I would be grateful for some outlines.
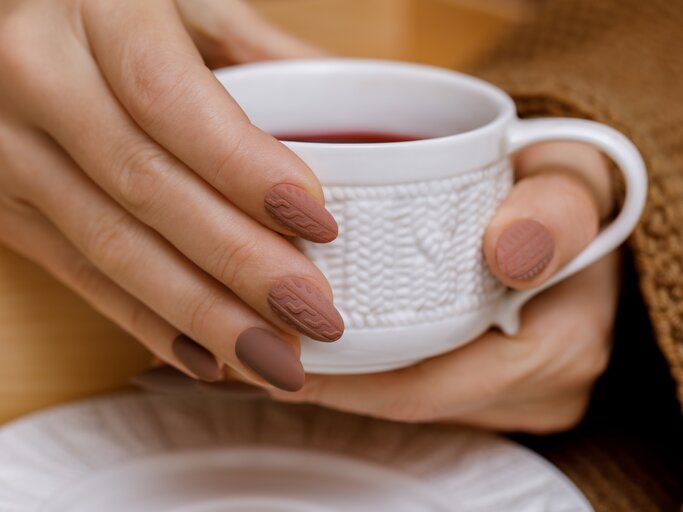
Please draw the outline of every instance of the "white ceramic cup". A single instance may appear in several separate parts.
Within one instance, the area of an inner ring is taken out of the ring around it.
[[[331,344],[302,339],[302,361],[306,370],[315,373],[365,373],[396,369],[457,348],[496,325],[510,336],[518,331],[520,307],[534,295],[596,261],[623,242],[635,226],[646,200],[646,175],[642,158],[633,144],[620,133],[597,122],[557,118],[518,120],[512,98],[489,83],[453,71],[408,63],[350,59],[326,59],[261,63],[222,69],[215,74],[256,126],[272,134],[302,133],[377,132],[420,135],[426,139],[408,142],[351,144],[284,142],[311,167],[323,185],[327,206],[339,224],[339,238],[327,245],[299,242],[299,247],[323,272],[333,288],[335,304],[345,320],[346,329],[341,339]],[[594,144],[620,167],[626,186],[626,195],[620,214],[575,258],[543,285],[530,291],[510,291],[492,275],[483,256],[482,237],[490,219],[511,188],[513,180],[510,155],[526,145],[549,140],[572,140]]]

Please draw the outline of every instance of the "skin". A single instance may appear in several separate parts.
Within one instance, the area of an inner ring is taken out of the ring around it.
[[[254,128],[207,68],[257,60],[319,56],[322,52],[271,27],[238,0],[22,0],[0,2],[0,199],[0,242],[38,263],[143,342],[161,361],[189,373],[172,351],[172,341],[182,332],[209,350],[224,366],[225,376],[264,385],[276,399],[319,403],[339,409],[399,420],[456,422],[504,430],[549,432],[572,427],[583,415],[593,384],[607,363],[618,290],[618,257],[614,254],[541,295],[524,308],[522,332],[512,339],[493,331],[459,350],[400,371],[364,376],[310,376],[300,392],[287,393],[268,386],[235,358],[235,339],[246,330],[256,326],[274,331],[298,352],[297,334],[267,307],[267,290],[278,279],[292,275],[306,278],[331,298],[329,287],[320,272],[280,236],[292,234],[269,217],[263,208],[264,193],[279,182],[298,185],[322,205],[322,191],[311,170],[278,141]],[[607,217],[613,206],[607,164],[595,149],[577,144],[555,143],[529,148],[515,158],[519,182],[489,226],[484,243],[487,260],[496,275],[509,286],[521,289],[541,283],[579,252],[596,234],[600,220]],[[499,270],[495,255],[496,240],[509,224],[528,217],[542,223],[552,234],[556,252],[545,270],[532,281],[515,283]]]
[[[160,359],[189,373],[172,349],[173,340],[182,332],[209,350],[222,363],[240,373],[250,373],[236,358],[234,346],[239,333],[256,326],[275,332],[298,353],[296,332],[273,312],[267,301],[268,289],[282,277],[295,276],[306,279],[331,299],[330,288],[319,270],[280,235],[290,233],[267,214],[263,200],[268,189],[282,182],[298,186],[322,206],[322,190],[312,171],[279,141],[254,127],[204,63],[203,58],[216,66],[266,59],[320,56],[321,52],[271,27],[239,1],[103,0],[25,0],[0,3],[0,177],[0,236],[4,244],[38,262],[144,343]]]

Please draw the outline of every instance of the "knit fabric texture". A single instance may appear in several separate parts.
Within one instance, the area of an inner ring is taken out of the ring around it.
[[[648,307],[657,341],[667,360],[672,374],[677,383],[679,401],[683,404],[683,2],[666,0],[554,0],[541,3],[535,18],[514,33],[477,71],[478,75],[497,84],[514,97],[520,117],[565,116],[592,119],[609,125],[624,133],[636,144],[645,159],[649,176],[649,189],[647,205],[640,223],[629,242],[635,257],[641,291]]]
[[[476,73],[497,84],[514,97],[520,117],[556,116],[579,117],[599,121],[620,130],[636,144],[645,159],[649,176],[648,201],[642,218],[629,243],[635,262],[641,294],[645,302],[657,343],[664,355],[677,386],[680,411],[683,400],[683,2],[664,0],[550,0],[538,3],[538,15],[512,34]],[[624,418],[624,422],[606,437],[577,442],[561,441],[553,448],[539,450],[576,482],[598,512],[625,510],[644,511],[679,510],[681,492],[670,492],[677,484],[666,486],[662,482],[680,479],[655,464],[645,464],[649,452],[636,450],[632,443],[607,441],[635,422]],[[673,447],[680,444],[674,420],[667,420],[667,425],[659,424],[659,435],[643,437],[642,444],[656,442]],[[635,329],[629,336],[639,336],[644,339],[616,340],[624,343],[648,343],[649,337],[642,329]],[[649,422],[663,421],[649,410]],[[640,372],[631,379],[648,379],[647,373]],[[617,179],[615,184],[619,190],[623,186]],[[649,390],[647,381],[640,386]]]
[[[508,161],[504,159],[484,167],[441,179],[402,184],[362,186],[338,185],[324,187],[326,208],[333,214],[339,226],[339,236],[332,244],[323,245],[305,241],[298,242],[299,247],[324,274],[335,291],[335,305],[344,317],[347,329],[388,328],[446,321],[489,307],[505,293],[505,287],[490,271],[483,254],[483,236],[491,217],[512,186],[512,171]]]

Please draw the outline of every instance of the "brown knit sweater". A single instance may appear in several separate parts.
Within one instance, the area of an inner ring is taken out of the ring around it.
[[[610,125],[624,133],[638,146],[647,164],[649,175],[649,198],[642,220],[630,240],[639,286],[654,332],[651,343],[656,343],[666,359],[678,393],[678,412],[683,402],[683,0],[549,0],[540,3],[536,17],[512,35],[476,73],[499,85],[514,97],[521,117],[550,115],[588,118]],[[673,510],[682,505],[653,485],[665,478],[683,485],[683,474],[668,474],[658,478],[647,466],[644,457],[636,456],[636,449],[619,447],[614,435],[602,433],[597,437],[554,444],[556,448],[546,454],[576,480],[598,510]],[[645,378],[636,362],[631,380]],[[671,437],[683,442],[683,432],[676,431]],[[646,414],[634,407],[633,416]],[[615,430],[625,428],[623,420]]]
[[[640,285],[651,315],[659,345],[670,365],[671,371],[678,384],[679,399],[683,402],[683,0],[550,0],[544,3],[532,24],[521,28],[478,73],[504,88],[515,98],[520,116],[556,115],[590,118],[610,125],[626,134],[638,147],[644,156],[650,175],[649,201],[641,222],[630,240],[640,277]]]

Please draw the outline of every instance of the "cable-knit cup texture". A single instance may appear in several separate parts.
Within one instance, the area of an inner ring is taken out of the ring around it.
[[[512,185],[510,163],[505,159],[483,168],[444,179],[403,184],[374,186],[325,186],[326,206],[339,224],[339,237],[328,245],[321,245],[299,240],[298,245],[328,278],[334,293],[334,305],[341,313],[347,329],[399,327],[443,320],[465,313],[475,311],[497,300],[506,289],[490,271],[483,255],[482,244],[484,232],[497,207],[508,193]]]

